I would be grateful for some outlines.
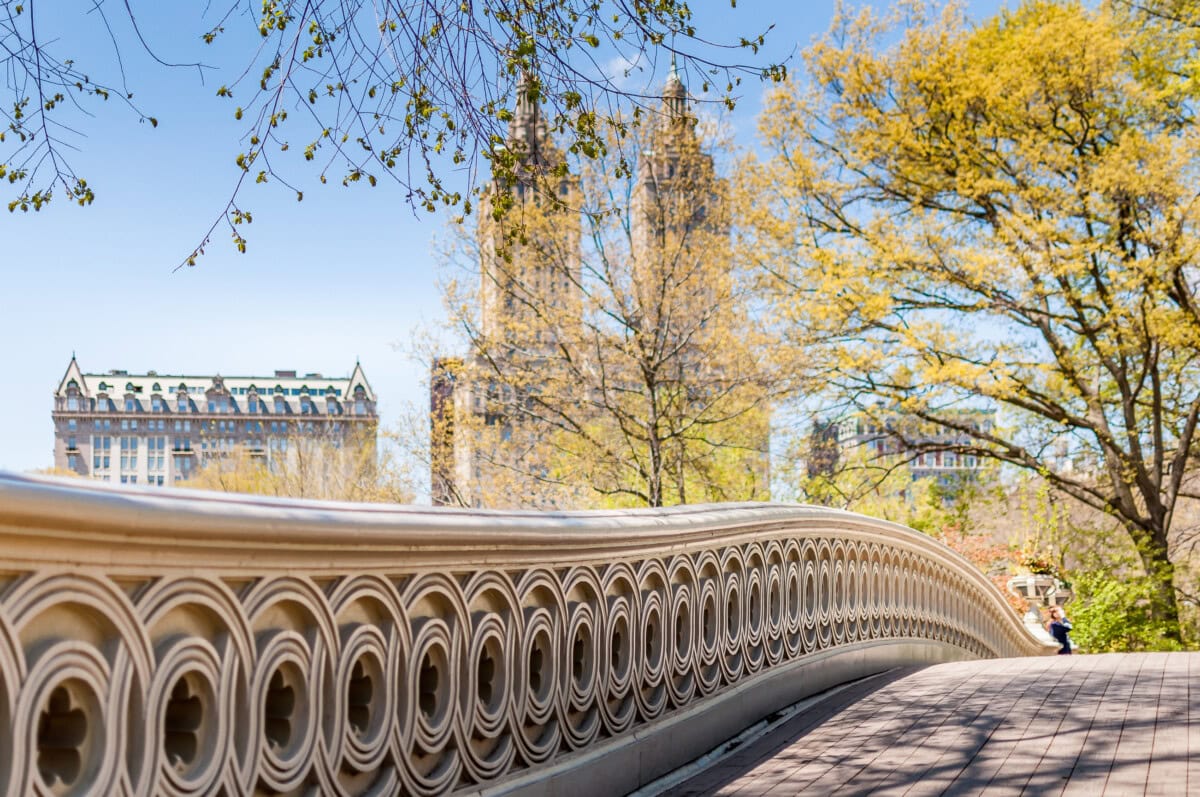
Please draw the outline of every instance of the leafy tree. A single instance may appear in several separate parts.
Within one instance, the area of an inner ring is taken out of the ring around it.
[[[253,454],[244,447],[238,447],[224,456],[213,457],[190,478],[178,486],[228,492],[356,502],[408,503],[412,501],[411,480],[401,465],[386,451],[377,450],[373,433],[358,439],[323,438],[304,435],[290,435],[271,439],[271,461]]]
[[[470,351],[459,367],[459,396],[452,419],[460,502],[535,505],[660,506],[686,502],[759,499],[767,497],[768,405],[780,386],[764,363],[759,333],[749,310],[746,280],[731,258],[728,182],[719,176],[676,76],[670,84],[661,123],[634,132],[632,173],[624,169],[610,147],[593,159],[577,159],[578,176],[567,178],[547,160],[551,184],[532,191],[532,182],[512,193],[521,199],[495,216],[486,215],[460,262],[472,277],[466,286],[448,285],[447,306]]]
[[[1090,653],[1159,650],[1177,650],[1181,648],[1173,627],[1153,612],[1158,587],[1155,578],[1135,575],[1114,575],[1103,572],[1088,572],[1077,576],[1072,582],[1077,598],[1069,607],[1073,628],[1071,633],[1072,639],[1083,651]]]
[[[935,15],[925,3],[910,4],[888,21],[865,13],[840,19],[831,33],[807,54],[810,81],[774,93],[760,125],[767,157],[750,171],[763,200],[753,221],[753,245],[780,314],[804,336],[820,337],[827,345],[814,351],[843,400],[862,405],[878,402],[957,430],[970,439],[956,449],[1039,474],[1065,494],[1116,519],[1137,550],[1155,588],[1150,609],[1171,638],[1179,639],[1170,534],[1200,420],[1200,323],[1196,183],[1200,167],[1200,133],[1195,124],[1195,89],[1180,42],[1166,28],[1103,5],[1030,0],[973,28],[954,5]],[[1001,407],[1006,424],[990,429],[956,423],[952,409],[983,401]]]
[[[605,152],[617,105],[629,100],[637,109],[616,127],[623,132],[641,121],[646,93],[623,88],[623,75],[606,73],[601,65],[609,60],[639,71],[667,52],[697,76],[715,101],[730,103],[743,75],[781,78],[783,65],[754,65],[738,60],[744,54],[752,59],[764,42],[763,33],[717,42],[706,39],[696,28],[685,0],[539,0],[535,2],[407,0],[333,2],[329,0],[263,0],[260,10],[228,0],[201,10],[204,27],[193,34],[209,44],[249,33],[255,40],[237,77],[215,88],[244,128],[244,149],[235,155],[241,173],[226,208],[186,261],[193,265],[217,227],[225,222],[238,249],[245,249],[241,226],[252,219],[239,201],[245,183],[274,181],[303,197],[288,180],[287,152],[293,148],[318,166],[322,183],[330,176],[347,184],[392,179],[408,191],[413,202],[430,210],[444,204],[471,207],[456,185],[464,169],[472,186],[481,154],[499,175],[511,174],[518,157],[500,147],[521,76],[529,99],[542,106],[552,128],[566,136],[570,151],[590,157]],[[218,71],[201,63],[174,63],[172,46],[141,25],[133,3],[80,3],[80,22],[106,31],[116,54],[113,64],[79,62],[48,34],[42,0],[1,0],[0,7],[0,64],[8,78],[0,141],[0,176],[15,188],[8,209],[39,210],[58,193],[83,206],[94,201],[93,185],[71,165],[72,138],[101,101],[124,104],[139,121],[158,126],[158,118],[138,104],[121,60],[121,51],[141,47],[158,66]],[[107,67],[114,76],[109,82],[98,77]]]

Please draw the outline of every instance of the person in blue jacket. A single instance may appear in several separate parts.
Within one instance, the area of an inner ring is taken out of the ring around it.
[[[1069,655],[1073,652],[1069,636],[1072,625],[1062,608],[1056,606],[1050,608],[1050,621],[1047,627],[1050,634],[1061,646],[1058,655]]]

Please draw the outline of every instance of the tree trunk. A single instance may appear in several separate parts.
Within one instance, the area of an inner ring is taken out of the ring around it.
[[[1139,555],[1147,574],[1155,585],[1156,595],[1151,609],[1153,618],[1164,624],[1166,637],[1176,642],[1183,643],[1179,620],[1179,612],[1174,583],[1174,566],[1169,557],[1165,529],[1155,529],[1149,532],[1144,529],[1130,529],[1130,535],[1137,544]]]

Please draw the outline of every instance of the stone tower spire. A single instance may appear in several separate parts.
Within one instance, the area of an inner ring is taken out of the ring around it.
[[[510,120],[508,140],[509,146],[519,153],[527,166],[546,166],[554,160],[555,153],[545,118],[541,111],[538,97],[532,96],[538,91],[532,74],[526,70],[522,75],[516,88],[516,100],[512,119]]]
[[[663,105],[667,116],[670,121],[688,118],[689,102],[686,89],[678,72],[675,54],[671,55],[671,67],[663,91]]]

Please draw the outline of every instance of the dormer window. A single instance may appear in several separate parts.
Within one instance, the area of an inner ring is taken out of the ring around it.
[[[282,414],[286,413],[286,400],[280,396],[276,396],[274,400],[274,412],[277,414]]]
[[[162,398],[158,396],[154,396],[152,399],[152,411],[156,413],[160,413],[165,411],[165,406]]]
[[[247,404],[247,412],[253,414],[259,412],[259,405],[257,395],[252,394],[248,397]]]

